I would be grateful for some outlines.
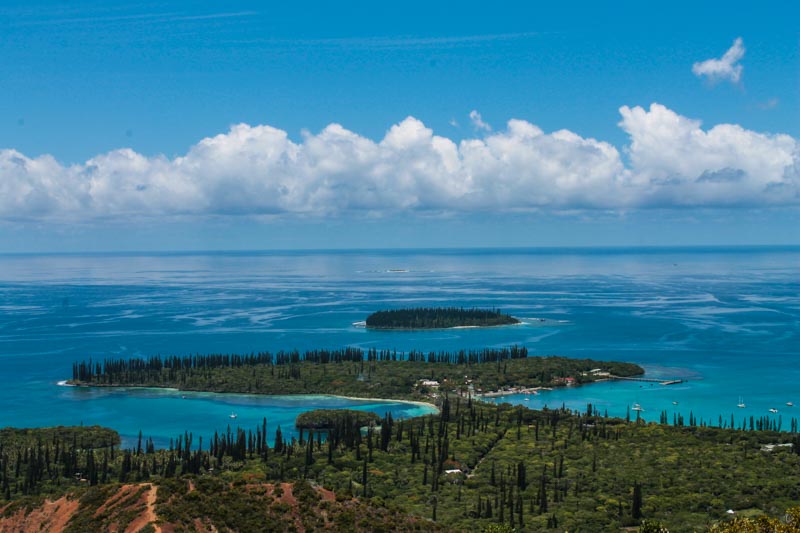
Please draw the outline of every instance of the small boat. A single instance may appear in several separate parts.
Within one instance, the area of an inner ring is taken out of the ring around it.
[[[738,408],[745,408],[746,406],[746,404],[744,402],[742,397],[740,395],[739,400],[739,401],[737,405]]]
[[[232,419],[236,419],[238,415],[236,413],[232,413],[228,416]]]
[[[677,401],[673,401],[672,404],[674,405],[678,405],[678,402]]]
[[[644,411],[644,410],[639,403],[635,403],[632,408],[632,410],[637,411]]]
[[[774,408],[770,408],[769,411],[769,412],[774,413],[778,413],[778,409]]]
[[[786,402],[786,405],[790,407],[794,406],[793,405],[793,403],[791,402]]]

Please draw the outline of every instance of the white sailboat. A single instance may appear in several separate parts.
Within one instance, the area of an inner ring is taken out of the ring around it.
[[[632,409],[634,411],[644,411],[644,410],[639,403],[634,403]]]
[[[739,408],[745,408],[746,406],[746,404],[744,402],[742,397],[740,395],[739,400],[737,406]]]

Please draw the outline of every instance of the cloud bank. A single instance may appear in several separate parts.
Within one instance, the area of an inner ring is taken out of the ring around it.
[[[740,37],[735,39],[734,43],[725,53],[720,59],[713,58],[700,62],[693,63],[692,72],[699,77],[704,77],[713,83],[719,81],[726,80],[736,84],[740,81],[743,69],[742,65],[738,64],[745,54],[745,50],[742,38]]]
[[[83,220],[136,217],[235,215],[318,216],[412,212],[461,213],[517,210],[616,209],[663,207],[800,206],[800,142],[788,135],[759,133],[726,123],[703,130],[700,122],[680,115],[657,103],[648,108],[622,106],[620,126],[630,138],[622,153],[611,144],[564,130],[547,133],[525,120],[509,120],[504,130],[457,142],[438,135],[412,116],[391,127],[382,139],[377,142],[334,124],[295,143],[285,131],[266,125],[236,124],[226,133],[201,140],[180,158],[147,157],[127,148],[101,154],[81,164],[63,165],[48,155],[30,158],[12,149],[0,150],[0,220]]]

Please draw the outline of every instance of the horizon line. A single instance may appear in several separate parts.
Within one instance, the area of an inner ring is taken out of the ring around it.
[[[800,250],[800,243],[794,244],[682,244],[656,245],[573,245],[557,246],[553,245],[533,246],[453,246],[435,247],[431,246],[417,247],[354,247],[332,248],[245,248],[239,249],[133,250],[40,251],[0,252],[0,257],[29,256],[48,256],[115,255],[119,256],[130,255],[201,255],[212,254],[229,255],[299,253],[349,253],[372,252],[448,252],[471,251],[520,252],[543,251],[547,252],[566,251],[590,252],[595,251],[634,251],[638,250],[667,251],[687,250],[717,252],[727,250]]]

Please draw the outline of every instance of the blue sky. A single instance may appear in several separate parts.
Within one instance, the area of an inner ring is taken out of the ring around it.
[[[105,2],[4,2],[0,10],[0,67],[0,251],[135,249],[450,246],[624,245],[800,243],[800,154],[800,9],[792,3],[679,2],[559,3],[308,2],[304,3],[218,2],[127,3]]]

